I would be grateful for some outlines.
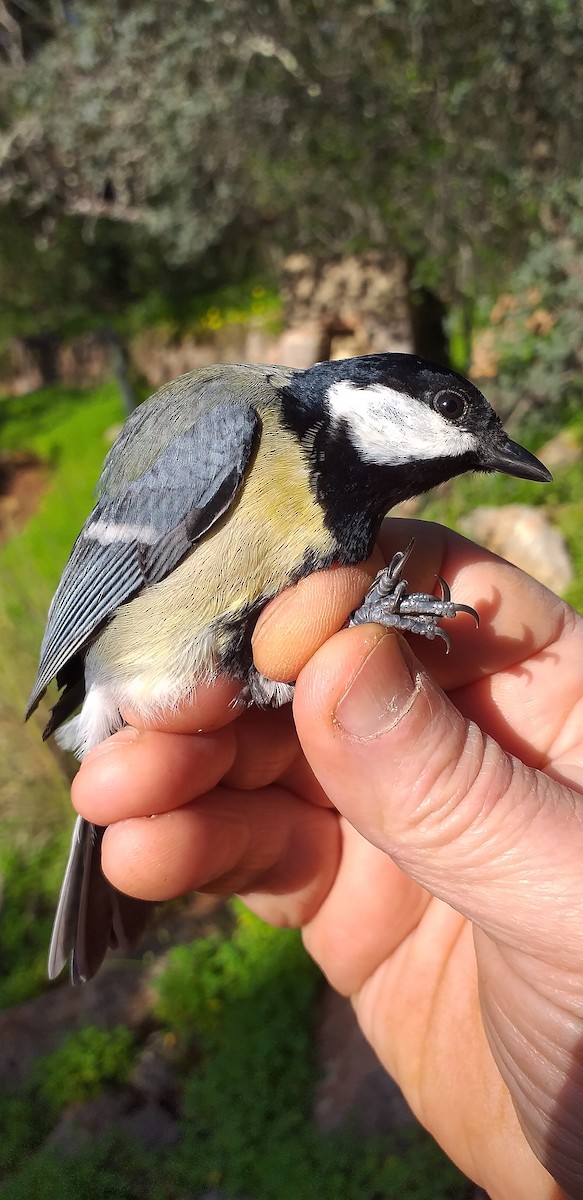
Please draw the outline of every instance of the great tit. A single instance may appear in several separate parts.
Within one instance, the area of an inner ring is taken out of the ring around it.
[[[67,720],[57,739],[80,757],[123,725],[120,712],[126,705],[143,717],[185,702],[200,683],[224,673],[238,680],[247,698],[261,705],[286,703],[291,697],[291,686],[267,680],[252,665],[251,637],[257,617],[268,600],[301,577],[335,563],[356,564],[369,557],[383,517],[392,506],[466,471],[501,472],[536,481],[550,481],[550,473],[532,454],[510,439],[481,392],[461,375],[412,355],[386,353],[321,363],[302,371],[273,366],[223,365],[201,368],[168,384],[134,411],[107,455],[99,482],[97,502],[75,543],[52,602],[27,715],[32,714],[53,677],[61,691],[43,736],[47,737]],[[49,977],[55,977],[70,957],[72,982],[85,981],[96,972],[109,946],[127,946],[142,927],[150,905],[116,893],[99,870],[102,831],[78,817],[58,905],[49,955]],[[449,598],[407,596],[399,576],[404,556],[399,556],[355,617],[381,621],[431,636],[440,632],[437,621],[460,610]]]

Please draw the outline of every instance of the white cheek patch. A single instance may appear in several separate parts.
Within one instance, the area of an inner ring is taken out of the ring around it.
[[[475,436],[447,419],[423,402],[381,384],[360,388],[348,381],[341,381],[332,385],[327,394],[330,416],[333,423],[341,421],[346,423],[348,435],[363,461],[383,465],[400,465],[415,461],[462,455],[476,446]]]

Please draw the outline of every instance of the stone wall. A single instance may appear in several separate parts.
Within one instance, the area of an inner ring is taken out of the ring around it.
[[[355,354],[389,351],[411,351],[413,338],[406,262],[402,257],[371,251],[364,254],[332,259],[324,262],[304,254],[295,254],[285,259],[282,292],[286,324],[292,327],[317,322],[320,326],[322,338],[322,358],[340,358]]]
[[[322,262],[305,254],[294,254],[284,262],[282,286],[284,329],[277,337],[256,318],[245,324],[225,324],[219,329],[198,335],[177,335],[163,328],[146,329],[127,343],[129,369],[146,380],[153,389],[171,378],[212,362],[269,362],[301,368],[320,360],[388,350],[409,351],[413,349],[413,332],[405,260],[396,256],[370,252]],[[47,336],[14,341],[0,367],[0,394],[23,394],[55,380],[66,386],[91,386],[113,376],[111,336],[107,331],[84,335],[61,343]]]

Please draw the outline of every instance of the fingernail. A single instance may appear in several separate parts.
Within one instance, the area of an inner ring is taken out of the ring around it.
[[[103,741],[97,744],[90,752],[93,759],[116,749],[122,744],[133,744],[141,740],[144,731],[130,726],[124,726],[123,728]]]
[[[337,704],[334,715],[337,723],[351,736],[362,738],[373,738],[393,728],[410,708],[419,689],[418,677],[412,674],[403,656],[398,641],[394,635],[385,633],[369,652],[347,690]]]

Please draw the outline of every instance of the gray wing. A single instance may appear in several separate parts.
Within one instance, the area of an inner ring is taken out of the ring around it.
[[[84,647],[112,613],[144,587],[163,580],[231,505],[239,490],[258,435],[260,419],[252,406],[222,400],[198,417],[196,423],[173,438],[145,472],[112,494],[103,493],[76,541],[49,610],[37,677],[28,704],[27,717],[34,711],[48,685]],[[141,428],[140,437],[147,437],[147,427]]]

